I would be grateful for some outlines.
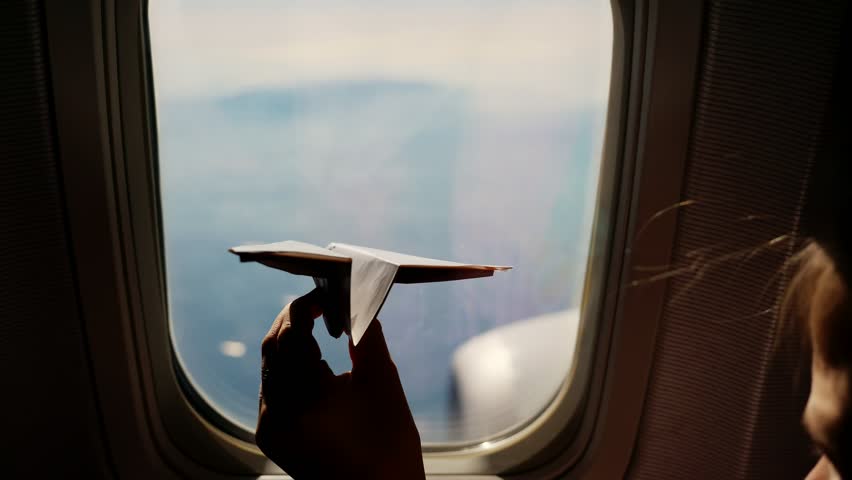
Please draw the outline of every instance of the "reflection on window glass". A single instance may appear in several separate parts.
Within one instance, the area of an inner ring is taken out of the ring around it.
[[[321,1],[273,0],[161,0],[151,3],[149,17],[157,112],[160,174],[172,334],[179,359],[193,385],[222,414],[253,431],[256,419],[260,340],[282,305],[313,288],[311,280],[252,264],[241,264],[225,250],[237,244],[295,239],[321,245],[336,241],[452,260],[513,265],[515,270],[489,279],[395,287],[380,316],[424,442],[477,442],[528,421],[548,404],[570,370],[594,206],[607,98],[612,38],[610,3],[604,0],[407,0]],[[350,368],[345,339],[331,340],[319,321],[315,333],[332,368],[339,373]]]

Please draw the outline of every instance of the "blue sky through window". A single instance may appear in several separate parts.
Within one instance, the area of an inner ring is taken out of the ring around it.
[[[344,1],[161,1],[151,2],[149,15],[155,85],[171,328],[179,358],[196,387],[224,414],[252,430],[256,416],[260,340],[282,305],[313,288],[310,280],[252,264],[241,264],[225,250],[237,244],[295,239],[323,245],[336,240],[438,258],[516,266],[511,273],[484,280],[396,287],[380,316],[424,441],[468,441],[454,403],[452,353],[473,336],[504,325],[577,306],[581,292],[595,197],[607,96],[612,38],[608,1]],[[330,339],[319,322],[315,331],[327,360],[337,373],[349,369],[345,340]]]

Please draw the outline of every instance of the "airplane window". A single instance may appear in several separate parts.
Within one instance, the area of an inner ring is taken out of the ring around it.
[[[319,245],[342,242],[443,259],[515,266],[513,271],[490,278],[434,284],[396,286],[379,316],[425,444],[448,445],[483,441],[527,423],[548,404],[570,370],[594,212],[609,83],[612,41],[611,3],[605,0],[391,1],[162,0],[150,3],[149,22],[158,131],[159,165],[171,330],[175,351],[189,383],[222,416],[252,432],[256,421],[261,337],[284,304],[313,288],[312,280],[253,264],[241,264],[226,249],[244,243],[299,240]],[[338,373],[350,368],[345,338],[331,339],[320,320],[314,332],[330,365]]]

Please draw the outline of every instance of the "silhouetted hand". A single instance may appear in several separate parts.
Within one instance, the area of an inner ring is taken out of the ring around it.
[[[295,479],[325,479],[348,478],[381,479],[420,479],[425,477],[419,435],[409,408],[394,364],[387,349],[380,324],[377,319],[373,321],[356,347],[348,343],[353,366],[351,371],[336,377],[321,356],[320,348],[312,335],[314,319],[322,313],[320,292],[315,290],[287,305],[277,317],[262,343],[262,381],[256,441],[262,452]]]

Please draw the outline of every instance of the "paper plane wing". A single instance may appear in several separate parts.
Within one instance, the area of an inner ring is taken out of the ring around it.
[[[350,254],[354,250],[380,259],[398,267],[393,283],[402,283],[407,284],[437,282],[449,281],[492,276],[495,271],[504,271],[512,268],[507,266],[468,264],[422,257],[366,247],[361,247],[338,243],[329,244],[329,251]]]
[[[241,262],[254,261],[270,267],[294,274],[312,277],[316,286],[323,291],[324,297],[323,317],[328,333],[337,339],[345,332],[350,332],[350,292],[349,287],[352,260],[350,257],[333,252],[325,248],[298,241],[284,241],[274,243],[233,247],[229,251],[239,256]]]
[[[336,274],[341,268],[347,270],[352,258],[318,246],[296,241],[284,241],[270,244],[239,246],[228,250],[239,256],[241,262],[255,261],[274,268],[298,275],[303,275],[315,277],[324,277],[330,274]]]

